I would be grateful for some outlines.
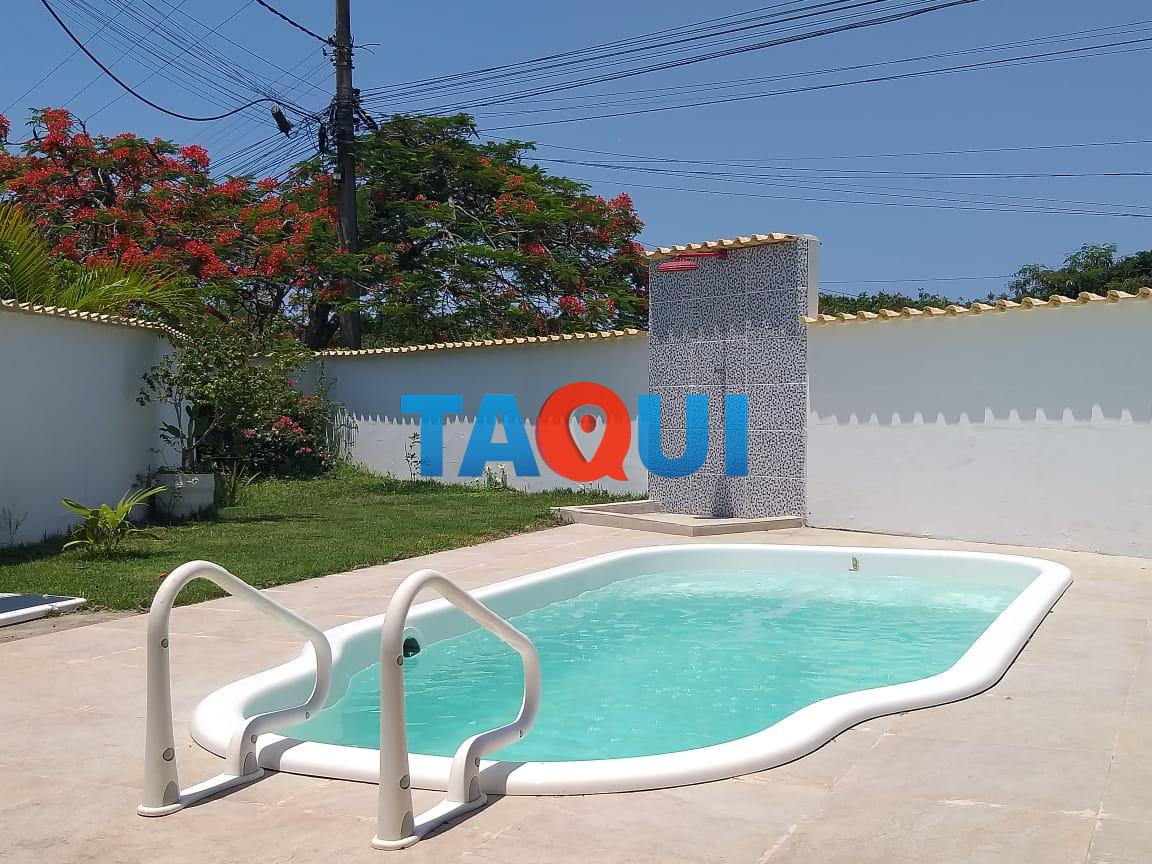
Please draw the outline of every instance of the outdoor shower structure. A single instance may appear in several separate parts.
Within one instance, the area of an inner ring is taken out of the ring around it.
[[[685,397],[696,392],[709,397],[709,455],[702,469],[686,477],[650,476],[649,495],[667,511],[702,516],[756,518],[805,515],[805,448],[807,397],[807,345],[802,316],[817,314],[820,240],[808,235],[768,234],[651,250],[649,350],[650,389],[662,399],[661,447],[671,457],[683,452],[687,442]],[[726,476],[724,461],[725,395],[740,394],[748,398],[748,460],[746,476]]]

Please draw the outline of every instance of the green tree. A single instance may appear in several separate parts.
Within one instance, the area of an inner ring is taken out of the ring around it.
[[[1134,292],[1140,288],[1152,284],[1152,251],[1143,251],[1121,257],[1117,256],[1118,247],[1114,244],[1086,244],[1066,258],[1061,268],[1051,269],[1039,264],[1029,264],[1019,269],[1006,294],[1009,299],[1018,300],[1025,296],[1044,297],[1056,294],[1074,297],[1083,291],[1104,295],[1110,290]]]
[[[640,326],[647,320],[646,264],[635,236],[643,228],[627,194],[608,200],[592,195],[584,183],[550,175],[526,159],[533,146],[520,141],[478,143],[473,119],[463,114],[450,117],[396,116],[357,142],[360,176],[361,281],[365,283],[365,334],[374,344],[398,344]]]
[[[986,300],[990,303],[1002,298],[1018,302],[1026,297],[1046,298],[1055,294],[1074,297],[1083,292],[1105,295],[1110,289],[1134,293],[1142,287],[1152,286],[1152,250],[1137,252],[1127,256],[1118,256],[1116,244],[1086,244],[1068,256],[1060,268],[1050,268],[1040,264],[1029,264],[1019,269],[1004,291],[988,293]],[[950,304],[969,305],[971,300],[955,299],[921,290],[916,298],[898,293],[863,293],[851,297],[823,294],[820,299],[820,312],[825,314],[854,313],[861,311],[877,312],[882,309],[923,308],[927,306],[942,308]]]
[[[848,296],[825,294],[820,295],[819,308],[820,313],[834,315],[845,313],[855,314],[862,311],[877,312],[883,309],[899,310],[906,307],[923,308],[928,306],[943,307],[956,302],[965,302],[951,299],[941,295],[927,292],[921,289],[915,298],[901,293],[893,292],[879,292],[871,294],[863,292],[855,296]]]

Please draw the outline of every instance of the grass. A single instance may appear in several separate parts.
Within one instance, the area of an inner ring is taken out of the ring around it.
[[[218,519],[152,528],[160,540],[134,542],[130,550],[109,558],[94,558],[81,551],[60,552],[61,539],[0,551],[0,592],[60,594],[86,597],[92,609],[146,609],[164,575],[185,561],[201,559],[217,563],[249,583],[264,588],[482,542],[556,524],[549,507],[616,500],[606,493],[565,491],[522,493],[504,489],[479,489],[421,481],[400,481],[346,466],[320,478],[305,480],[272,480],[249,486],[240,505],[223,509]],[[222,594],[213,584],[199,580],[186,587],[178,599],[182,604],[202,601]]]

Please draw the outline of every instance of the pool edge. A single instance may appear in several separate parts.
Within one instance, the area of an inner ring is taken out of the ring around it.
[[[998,683],[1074,579],[1068,567],[1045,559],[995,553],[810,546],[766,546],[770,548],[858,554],[942,555],[1037,564],[1038,574],[947,671],[916,681],[848,693],[811,703],[760,732],[726,743],[668,754],[588,761],[508,763],[484,761],[480,777],[485,793],[520,795],[564,795],[639,791],[715,781],[776,768],[812,753],[849,728],[878,717],[955,702],[977,695]],[[262,736],[256,748],[261,767],[293,773],[364,782],[379,782],[378,750],[302,741],[271,734]],[[263,686],[313,673],[308,651],[291,662],[219,689],[200,703],[192,718],[192,739],[218,756],[227,751],[229,733],[242,713],[236,709],[236,697],[259,683]],[[480,597],[512,591],[526,583],[560,578],[591,561],[619,560],[643,552],[684,547],[653,546],[617,552],[499,582],[474,592]],[[448,757],[411,754],[412,786],[435,790],[445,790],[451,761]],[[352,632],[375,626],[381,615],[330,630],[335,647]],[[732,548],[727,544],[710,544],[710,548]]]

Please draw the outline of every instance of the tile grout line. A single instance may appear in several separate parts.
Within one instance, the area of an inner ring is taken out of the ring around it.
[[[880,742],[887,736],[893,734],[886,730],[880,732],[876,738],[860,757],[853,762],[847,769],[834,779],[832,784],[829,788],[834,792],[844,778],[845,778],[863,761],[865,757],[876,749]],[[900,712],[896,718],[903,716],[908,712]],[[878,720],[884,718],[872,718]]]
[[[1101,796],[1094,827],[1084,859],[1085,864],[1089,864],[1097,835],[1104,821],[1104,799],[1107,793],[1108,785],[1117,757],[1122,729],[1118,729],[1116,734]],[[1129,677],[1129,686],[1122,717],[1122,721],[1128,717],[1130,707],[1137,674],[1144,665],[1143,657],[1139,656]],[[1148,632],[1152,621],[1146,622],[1144,645],[1147,645]]]
[[[765,851],[756,864],[765,864],[779,852],[797,832],[801,826],[810,820],[802,818],[799,822],[793,823],[779,839],[769,848]]]

